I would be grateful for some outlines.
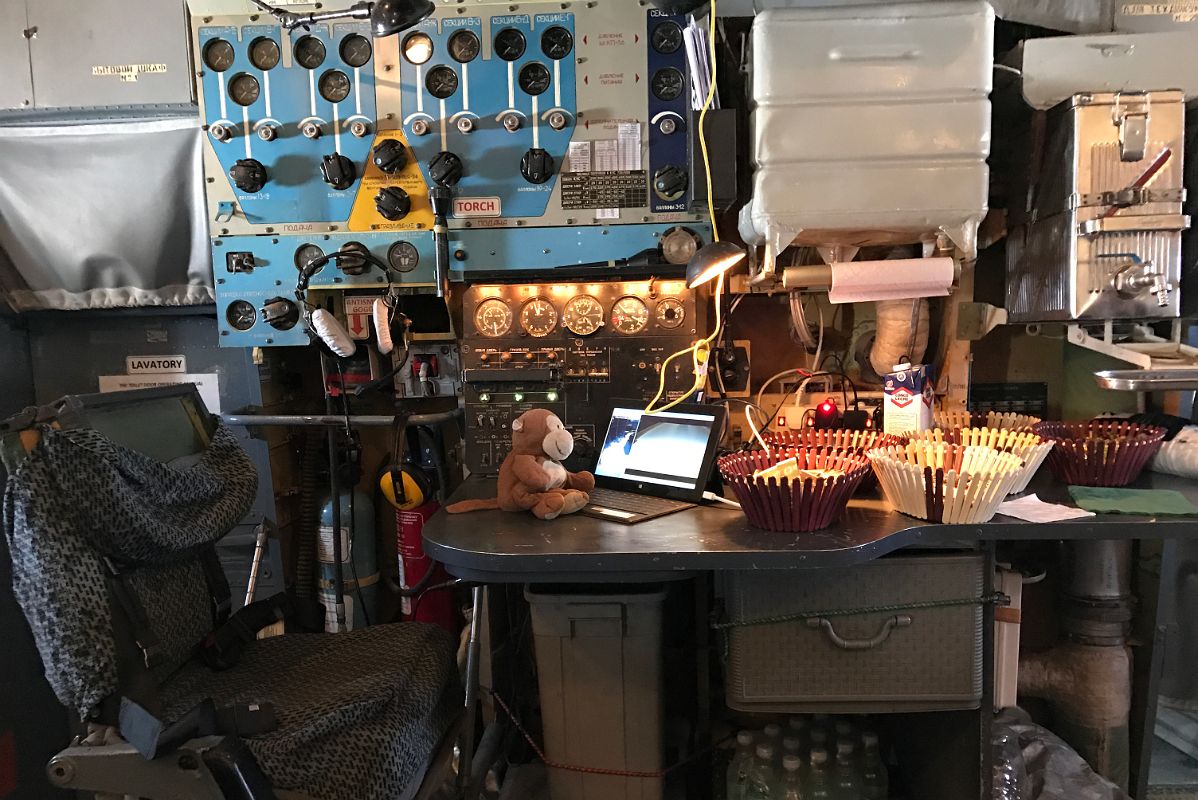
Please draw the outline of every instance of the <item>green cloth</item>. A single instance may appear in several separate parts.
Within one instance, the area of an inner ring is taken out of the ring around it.
[[[1167,515],[1198,515],[1198,508],[1178,491],[1074,486],[1070,485],[1069,491],[1077,505],[1082,509],[1098,513],[1112,513],[1144,516]]]

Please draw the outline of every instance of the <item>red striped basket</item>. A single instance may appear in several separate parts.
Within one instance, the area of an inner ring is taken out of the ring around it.
[[[731,487],[750,523],[757,528],[779,532],[808,532],[823,529],[833,524],[843,512],[851,496],[871,470],[868,460],[863,455],[843,450],[811,448],[783,448],[768,453],[760,450],[726,455],[719,460],[718,465],[725,483]],[[807,478],[795,481],[753,477],[754,472],[765,469],[791,457],[797,458],[800,468],[839,470],[840,474],[832,477]]]
[[[1125,486],[1135,481],[1148,462],[1158,451],[1167,432],[1164,428],[1113,420],[1094,420],[1089,422],[1042,422],[1034,427],[1035,433],[1056,443],[1049,453],[1047,463],[1058,481],[1075,485],[1114,487]]]

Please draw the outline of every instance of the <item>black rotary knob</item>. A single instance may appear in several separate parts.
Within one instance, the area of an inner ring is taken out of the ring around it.
[[[688,175],[682,168],[676,165],[666,165],[655,172],[653,179],[653,188],[658,195],[664,198],[671,199],[679,197],[688,188]]]
[[[541,148],[530,148],[522,157],[520,167],[521,175],[529,182],[535,184],[542,184],[549,180],[554,173],[554,159],[547,151]]]
[[[324,181],[336,190],[344,190],[352,186],[356,178],[356,172],[354,163],[344,155],[337,153],[324,156],[320,168]]]
[[[385,187],[380,189],[375,199],[375,203],[378,213],[386,219],[392,221],[398,221],[407,215],[411,208],[411,201],[407,192],[399,187]]]
[[[269,180],[265,166],[256,159],[240,159],[229,170],[229,177],[241,191],[252,194],[260,192]]]
[[[454,186],[459,182],[463,174],[463,164],[459,156],[449,151],[440,151],[428,162],[428,171],[430,179],[438,186]]]
[[[374,164],[383,172],[389,174],[397,173],[405,167],[409,160],[407,151],[401,142],[395,139],[385,139],[374,148],[372,156]]]

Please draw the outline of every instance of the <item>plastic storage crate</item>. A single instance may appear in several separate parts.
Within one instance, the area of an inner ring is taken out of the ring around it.
[[[544,732],[544,748],[548,759],[571,765],[651,773],[662,768],[662,607],[667,592],[657,587],[591,587],[569,594],[559,587],[530,587],[525,591],[531,610]],[[662,800],[662,778],[636,778],[548,769],[550,800]]]
[[[979,707],[982,690],[982,605],[984,562],[980,554],[919,556],[893,556],[850,568],[791,571],[739,571],[726,574],[725,592],[728,622],[798,614],[811,615],[780,623],[739,626],[727,629],[727,704],[733,709],[758,712],[883,712],[970,709]],[[977,601],[931,608],[911,608],[843,615],[820,613],[871,607],[973,599]]]

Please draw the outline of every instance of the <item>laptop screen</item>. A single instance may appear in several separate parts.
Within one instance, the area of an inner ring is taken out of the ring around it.
[[[606,478],[692,491],[700,488],[700,481],[705,479],[705,464],[713,430],[718,420],[717,413],[666,412],[647,414],[641,409],[617,406],[613,412],[595,471],[596,476]]]

